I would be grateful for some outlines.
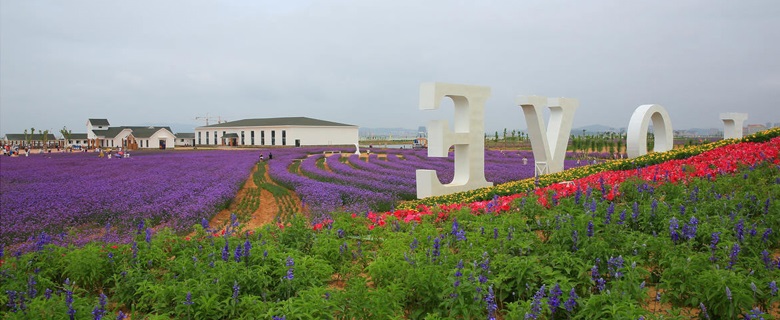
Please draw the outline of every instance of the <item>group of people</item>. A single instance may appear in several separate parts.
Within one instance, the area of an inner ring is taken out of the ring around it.
[[[20,149],[19,145],[14,145],[6,144],[1,147],[3,148],[2,149],[3,155],[10,156],[20,156],[21,154],[19,149]],[[24,147],[24,154],[25,156],[29,156],[30,150],[29,146]]]
[[[259,157],[259,159],[261,162],[265,159],[263,154],[261,153]],[[269,160],[273,159],[273,154],[269,152],[268,157]]]
[[[106,151],[105,153],[103,149],[99,149],[99,157],[101,158],[106,157],[110,159],[115,156],[112,149],[108,149],[107,153]],[[126,151],[125,152],[122,148],[118,148],[115,158],[119,159],[124,158],[128,158],[130,157],[130,153]]]

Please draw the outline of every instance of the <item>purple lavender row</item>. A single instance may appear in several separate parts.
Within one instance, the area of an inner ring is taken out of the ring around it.
[[[127,159],[100,159],[93,153],[67,153],[19,158],[1,158],[0,185],[3,191],[0,198],[0,243],[18,243],[42,232],[53,234],[70,231],[72,227],[84,233],[90,228],[101,227],[108,223],[118,227],[132,225],[147,219],[163,224],[168,223],[178,230],[188,229],[203,218],[212,216],[218,207],[231,199],[247,176],[258,152],[236,151],[200,151],[196,152],[137,152]]]

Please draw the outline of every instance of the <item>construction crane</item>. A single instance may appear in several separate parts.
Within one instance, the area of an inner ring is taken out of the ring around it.
[[[207,126],[209,125],[209,121],[213,120],[217,120],[217,123],[221,123],[226,122],[221,119],[221,116],[211,117],[210,117],[208,113],[204,116],[199,116],[194,119],[197,120],[205,121],[205,125]]]

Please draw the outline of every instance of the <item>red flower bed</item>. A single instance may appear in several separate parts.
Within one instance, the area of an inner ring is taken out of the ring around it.
[[[605,199],[611,201],[620,196],[619,185],[630,178],[637,178],[650,182],[655,186],[665,183],[683,183],[697,177],[708,177],[713,180],[719,175],[736,172],[740,166],[751,166],[763,161],[770,161],[775,164],[780,164],[780,137],[776,137],[767,142],[761,143],[747,142],[720,147],[686,159],[669,161],[659,164],[633,170],[609,171],[594,174],[583,178],[556,184],[534,190],[532,193],[538,196],[538,202],[545,207],[551,207],[551,202],[574,195],[577,191],[584,192],[589,188],[600,191]],[[472,214],[492,213],[496,214],[510,210],[512,201],[527,194],[520,194],[496,197],[492,200],[460,204],[440,205],[436,211],[440,220],[447,219],[452,211],[468,207]],[[369,229],[386,225],[386,219],[393,217],[404,222],[421,221],[423,216],[434,214],[434,209],[428,206],[420,205],[416,209],[400,210],[379,213],[369,212],[366,216],[371,223]],[[319,224],[314,230],[320,230],[324,225]]]

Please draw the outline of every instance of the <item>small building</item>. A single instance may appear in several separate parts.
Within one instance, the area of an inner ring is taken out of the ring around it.
[[[195,128],[195,140],[197,145],[214,146],[296,146],[353,145],[358,146],[358,126],[304,117],[283,117],[281,118],[268,118],[246,119],[215,124]]]
[[[175,145],[176,147],[183,146],[181,147],[186,147],[195,146],[195,133],[178,133],[176,134]]]
[[[89,148],[101,147],[104,148],[115,148],[120,147],[132,150],[141,148],[146,149],[167,149],[175,147],[175,136],[169,127],[143,126],[123,126],[111,127],[107,119],[88,119],[87,124],[87,135]]]
[[[86,147],[88,144],[88,133],[72,133],[67,137],[63,137],[64,143],[63,143],[65,147],[76,148]]]
[[[20,147],[30,146],[34,148],[41,148],[45,145],[50,148],[56,148],[59,142],[54,134],[50,133],[46,134],[23,134],[6,134],[2,139],[2,143],[5,145],[19,146]]]

